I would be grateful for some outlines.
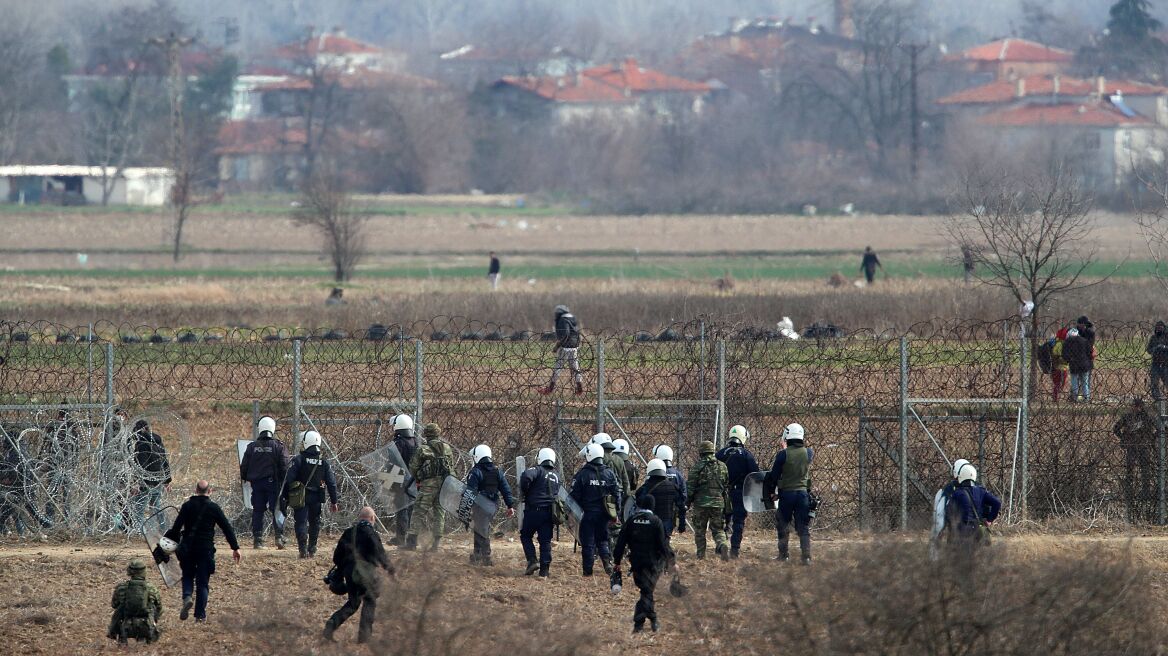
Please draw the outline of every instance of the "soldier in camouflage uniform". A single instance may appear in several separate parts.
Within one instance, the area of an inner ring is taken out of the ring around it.
[[[631,491],[629,479],[624,460],[615,453],[615,444],[607,433],[597,433],[590,441],[601,446],[604,452],[603,461],[604,465],[613,472],[619,491],[617,502],[618,515],[622,515],[621,519],[609,524],[608,528],[610,545],[614,544],[621,528],[623,516],[622,510],[626,499],[628,499]]]
[[[129,564],[127,570],[130,580],[119,583],[114,591],[111,604],[113,612],[106,636],[123,644],[127,644],[129,638],[150,643],[156,642],[161,634],[156,624],[162,613],[161,596],[157,587],[146,580],[146,566],[142,560],[134,559]]]
[[[712,533],[716,546],[716,552],[724,560],[729,560],[729,548],[724,528],[725,522],[725,510],[728,506],[728,471],[725,465],[716,459],[715,454],[716,448],[712,441],[703,441],[699,448],[701,459],[691,468],[688,478],[689,494],[688,505],[693,507],[694,536],[698,559],[704,558],[707,544],[705,533],[708,526]]]
[[[430,529],[433,540],[430,551],[437,550],[444,531],[445,512],[439,502],[439,496],[445,478],[451,473],[454,459],[453,447],[441,439],[441,428],[435,423],[429,423],[422,429],[425,442],[416,449],[408,467],[418,482],[419,494],[414,506],[405,545],[408,550],[416,550],[420,528],[424,526]]]

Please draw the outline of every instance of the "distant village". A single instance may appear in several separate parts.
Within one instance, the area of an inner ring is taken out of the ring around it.
[[[676,166],[676,179],[696,180],[729,161],[746,168],[743,184],[780,187],[794,206],[816,201],[815,179],[855,179],[857,198],[886,178],[902,184],[938,162],[952,162],[972,147],[993,144],[1009,153],[1053,147],[1080,164],[1082,179],[1099,195],[1123,194],[1141,162],[1160,161],[1168,118],[1168,87],[1134,79],[1083,74],[1075,53],[1021,38],[1005,38],[955,51],[931,42],[911,52],[911,71],[901,62],[887,72],[897,80],[879,100],[846,97],[880,73],[872,44],[858,37],[850,0],[837,0],[833,24],[775,18],[735,19],[723,31],[704,35],[651,65],[633,56],[598,62],[564,47],[519,49],[483,43],[451,44],[425,59],[350,36],[341,28],[313,31],[237,63],[225,108],[211,124],[215,133],[197,137],[209,151],[201,166],[214,173],[201,185],[216,195],[293,189],[324,152],[345,152],[354,190],[416,193],[484,188],[494,192],[615,185],[607,176],[647,181],[642,172]],[[109,166],[92,158],[83,166],[43,167],[61,162],[18,161],[0,169],[10,202],[108,202],[117,184],[116,202],[159,205],[167,199],[157,189],[170,161],[162,148],[151,159],[143,148]],[[71,112],[89,111],[78,100],[127,75],[126,68],[99,67],[64,75]],[[189,87],[219,52],[196,46],[183,51],[179,64]],[[734,126],[766,132],[765,137],[726,136]],[[589,152],[575,152],[590,138],[596,141]],[[541,162],[552,151],[566,162]],[[119,182],[101,181],[114,170]],[[638,166],[626,160],[653,156]]]

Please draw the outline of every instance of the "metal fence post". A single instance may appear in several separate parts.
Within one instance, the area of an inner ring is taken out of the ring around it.
[[[1021,519],[1026,519],[1028,515],[1028,493],[1029,489],[1028,472],[1028,460],[1029,440],[1028,435],[1029,413],[1029,373],[1028,368],[1029,354],[1028,345],[1025,333],[1025,326],[1023,325],[1020,338],[1021,346],[1020,350],[1021,384],[1021,403],[1020,448],[1021,470],[1020,474],[1021,492],[1020,513]]]
[[[258,439],[257,429],[258,431],[258,422],[260,418],[260,400],[253,400],[252,409],[252,415],[251,432],[252,440]]]
[[[597,409],[596,432],[604,432],[606,407],[605,398],[605,350],[603,337],[597,341],[596,354],[597,378]]]
[[[93,403],[93,385],[94,365],[93,342],[93,324],[89,322],[87,333],[87,377],[86,382],[87,392],[86,403]]]
[[[857,442],[858,472],[858,528],[862,531],[866,526],[865,516],[866,496],[866,462],[865,439],[865,401],[861,397],[857,402],[858,424]]]
[[[296,338],[293,343],[292,413],[291,426],[292,430],[290,444],[295,445],[299,435],[300,419],[302,409],[301,405],[302,383],[302,340]]]
[[[106,397],[107,413],[115,405],[116,399],[114,377],[114,348],[112,342],[107,342],[105,350],[106,366],[106,371],[105,375],[106,381]]]
[[[423,358],[424,346],[420,338],[415,340],[415,424],[421,424],[423,417],[423,408],[424,394],[423,390],[424,378]]]
[[[899,470],[900,488],[900,530],[907,530],[908,526],[908,408],[909,379],[908,358],[908,345],[907,338],[903,336],[900,339],[900,409],[899,413],[900,435],[900,466]]]
[[[1166,490],[1166,456],[1165,429],[1165,402],[1162,398],[1158,403],[1157,432],[1158,458],[1158,523],[1163,526],[1168,520],[1168,490]]]
[[[716,432],[716,438],[715,442],[720,445],[726,432],[727,419],[726,414],[726,352],[724,340],[719,339],[717,343],[718,359],[717,383],[718,389],[718,398]]]

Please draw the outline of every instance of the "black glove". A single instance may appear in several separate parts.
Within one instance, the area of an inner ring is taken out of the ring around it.
[[[684,534],[686,531],[686,522],[684,518],[682,518],[678,526],[677,531],[680,534]]]
[[[159,546],[157,546],[153,549],[152,553],[154,561],[159,564],[168,563],[171,557]]]

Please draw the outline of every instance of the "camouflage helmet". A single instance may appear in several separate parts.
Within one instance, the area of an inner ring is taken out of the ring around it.
[[[711,454],[716,452],[716,446],[712,441],[706,440],[700,443],[699,448],[699,453],[704,455],[705,454]]]
[[[431,422],[425,425],[423,431],[423,437],[428,438],[437,438],[441,436],[441,427],[436,423]]]
[[[146,570],[146,566],[143,560],[135,558],[129,562],[127,569],[127,573],[132,576],[137,575],[144,575]]]

